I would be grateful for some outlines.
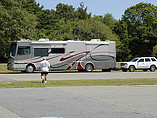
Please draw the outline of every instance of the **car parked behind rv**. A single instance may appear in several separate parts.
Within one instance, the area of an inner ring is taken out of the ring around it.
[[[132,59],[130,62],[125,62],[121,63],[120,68],[121,66],[122,71],[125,72],[128,70],[131,72],[133,72],[135,70],[141,70],[145,71],[149,70],[153,72],[154,72],[157,67],[157,59],[154,57],[140,57]]]

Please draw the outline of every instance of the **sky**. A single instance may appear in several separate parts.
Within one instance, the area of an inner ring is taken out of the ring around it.
[[[96,15],[100,15],[103,16],[108,13],[112,14],[113,17],[118,20],[121,19],[122,15],[124,15],[125,10],[130,7],[133,6],[134,6],[139,3],[142,2],[146,3],[150,3],[156,6],[157,6],[157,0],[36,0],[37,4],[38,2],[39,4],[44,6],[44,9],[52,9],[56,10],[56,6],[60,3],[68,5],[72,5],[76,10],[79,6],[80,8],[80,3],[83,2],[84,2],[84,6],[87,7],[87,12],[92,14],[92,16]]]

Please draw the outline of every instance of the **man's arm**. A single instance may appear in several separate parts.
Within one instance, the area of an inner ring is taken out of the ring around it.
[[[40,62],[39,71],[41,71],[41,64]]]
[[[48,64],[48,67],[50,72],[50,64],[47,60]]]

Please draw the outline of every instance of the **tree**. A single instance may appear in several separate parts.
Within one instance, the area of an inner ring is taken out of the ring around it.
[[[57,18],[56,17],[56,12],[54,10],[50,10],[46,9],[47,10],[43,10],[38,14],[37,19],[38,23],[36,27],[37,32],[37,36],[38,40],[40,38],[51,38],[49,35],[53,32],[54,32],[56,26],[56,22],[58,22]]]
[[[75,8],[74,9],[72,5],[68,6],[70,5],[64,5],[66,4],[59,3],[56,7],[56,15],[59,20],[63,18],[65,19],[65,21],[72,19],[73,19],[77,16],[75,16],[75,10],[74,12]]]
[[[129,40],[128,33],[127,24],[122,20],[116,23],[114,28],[113,31],[117,34],[118,34],[119,37],[122,44],[119,46],[119,51],[117,53],[117,57],[118,61],[123,61],[130,60],[132,58],[130,54],[128,53],[130,53],[129,46]]]
[[[156,44],[153,48],[152,55],[153,56],[157,58],[157,46]]]
[[[85,20],[89,18],[91,18],[91,13],[88,14],[87,12],[87,8],[88,7],[84,8],[84,3],[82,1],[80,4],[80,7],[77,9],[76,14],[79,20]]]
[[[115,25],[118,21],[115,19],[114,18],[112,15],[112,14],[107,13],[107,15],[106,13],[103,19],[103,23],[104,23],[109,27],[112,29],[116,26]]]
[[[135,6],[133,6],[129,8],[125,11],[125,13],[122,18],[123,21],[127,24],[127,28],[129,40],[129,49],[131,50],[131,54],[135,57],[136,56],[150,56],[152,52],[153,48],[153,46],[155,46],[157,42],[157,15],[156,17],[157,11],[157,7],[149,3],[140,3]]]
[[[54,32],[51,32],[50,37],[54,39],[61,40],[74,40],[75,38],[76,37],[72,34],[73,30],[73,26],[71,21],[69,20],[70,21],[65,21],[64,17],[63,19],[60,19],[57,23],[56,21]]]
[[[64,19],[60,19],[55,25],[56,26],[53,33],[50,34],[52,38],[60,40],[72,40],[76,39],[83,40],[90,40],[94,38],[98,38],[102,40],[113,40],[117,42],[117,46],[121,45],[120,44],[120,41],[117,36],[118,35],[113,34],[111,29],[108,27],[103,23],[94,19],[81,20],[77,21],[65,21]]]
[[[38,2],[37,4],[35,0],[23,0],[21,1],[26,1],[20,5],[22,6],[22,7],[26,9],[29,13],[34,14],[38,16],[40,13],[40,11],[41,13],[43,8],[44,8],[43,4],[40,8],[40,4]]]
[[[56,14],[54,10],[50,10],[46,9],[47,10],[42,10],[39,16],[38,17],[38,24],[36,28],[41,29],[43,28],[47,30],[53,30],[55,26],[56,21],[57,23]]]
[[[117,42],[117,46],[118,44],[119,46],[120,42],[117,36],[118,35],[113,34],[111,29],[108,27],[103,23],[99,21],[95,21],[97,20],[91,18],[91,19],[84,20],[80,20],[80,21],[74,23],[74,27],[73,34],[78,36],[76,37],[79,38],[81,40],[89,40],[97,38],[95,39],[101,39],[102,41],[106,40],[110,40],[113,41],[113,40]]]
[[[1,52],[0,53],[0,57],[2,57],[7,50],[8,50],[10,42],[13,41],[24,38],[27,39],[32,39],[34,38],[36,34],[35,33],[35,27],[37,24],[36,20],[36,16],[27,12],[27,10],[20,5],[23,3],[25,3],[25,0],[21,0],[19,3],[17,0],[11,0],[5,1],[7,0],[4,0],[0,1],[0,36],[0,44],[1,44],[0,48]]]

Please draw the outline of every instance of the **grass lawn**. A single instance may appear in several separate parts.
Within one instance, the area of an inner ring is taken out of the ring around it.
[[[87,80],[49,80],[47,84],[43,83],[40,82],[42,81],[14,81],[4,82],[0,82],[0,88],[21,88],[38,87],[49,87],[66,86],[109,86],[107,85],[114,86],[124,86],[141,85],[157,85],[157,79],[153,78],[155,79],[151,78],[153,79],[103,79]],[[0,64],[0,73],[16,73],[21,71],[8,71],[7,69],[7,65],[5,64]],[[117,63],[117,67],[119,67],[119,64],[121,63]],[[102,71],[100,70],[95,70],[98,71]]]
[[[13,71],[7,70],[7,64],[0,64],[0,73],[9,73],[22,72],[20,71]]]
[[[41,83],[41,81],[14,81],[4,82],[0,82],[0,88],[21,88],[38,87],[54,87],[71,86],[108,86],[106,85],[115,86],[124,86],[141,85],[157,85],[157,79],[97,79],[93,80],[49,80],[48,83],[44,84],[46,83]]]
[[[5,64],[0,64],[0,72],[8,72],[7,67],[7,65]]]

